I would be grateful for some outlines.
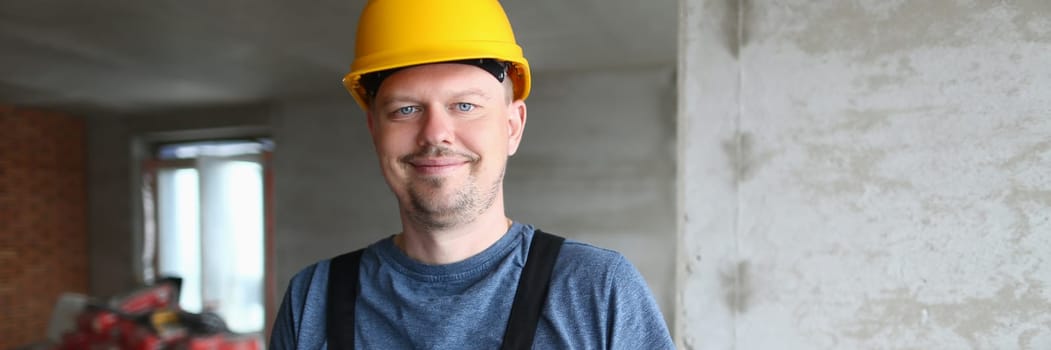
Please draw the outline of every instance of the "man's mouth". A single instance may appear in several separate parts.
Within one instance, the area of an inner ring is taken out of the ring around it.
[[[425,175],[441,175],[455,170],[467,164],[477,161],[478,157],[464,152],[458,152],[450,149],[438,147],[429,147],[420,151],[402,158],[403,162],[410,165],[418,173]]]
[[[416,172],[426,175],[440,175],[454,170],[470,162],[468,160],[459,158],[458,158],[416,158],[418,159],[413,159],[408,162]]]

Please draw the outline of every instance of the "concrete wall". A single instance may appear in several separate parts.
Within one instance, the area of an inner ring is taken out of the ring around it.
[[[848,2],[683,0],[682,5],[680,75],[680,244],[677,328],[680,347],[687,349],[1051,349],[1051,199],[1051,3],[1044,1],[852,1]]]
[[[523,144],[511,161],[506,178],[508,210],[513,218],[565,236],[621,252],[638,268],[648,282],[670,326],[673,314],[675,225],[674,179],[675,175],[675,94],[674,69],[669,66],[600,71],[538,74],[528,104],[528,119]]]
[[[505,184],[508,211],[512,218],[575,239],[621,251],[641,270],[670,320],[674,282],[674,170],[674,70],[670,67],[646,67],[613,71],[537,74],[528,104],[528,118],[523,145],[510,162]],[[277,146],[275,154],[276,255],[278,288],[282,293],[290,276],[307,264],[357,248],[400,231],[396,202],[381,177],[363,114],[348,96],[331,99],[311,99],[281,102],[276,107],[274,130]]]
[[[276,148],[274,160],[275,212],[275,257],[279,297],[283,294],[288,281],[294,273],[309,264],[353,250],[400,231],[397,205],[381,175],[363,114],[349,95],[334,98],[285,101],[277,104],[274,125]]]
[[[586,72],[537,74],[529,108],[524,144],[510,163],[506,181],[508,211],[513,218],[569,237],[621,251],[637,266],[651,285],[666,315],[670,320],[674,282],[674,155],[675,84],[672,66]],[[91,203],[92,293],[105,296],[128,289],[136,283],[133,273],[139,242],[132,229],[139,224],[132,215],[137,204],[131,178],[135,166],[132,140],[138,135],[173,138],[237,130],[234,126],[268,130],[277,142],[273,160],[275,208],[275,265],[278,297],[282,294],[290,277],[305,265],[349,251],[400,231],[396,202],[381,177],[363,114],[348,95],[331,98],[288,100],[262,106],[175,112],[156,115],[93,119],[89,127]]]

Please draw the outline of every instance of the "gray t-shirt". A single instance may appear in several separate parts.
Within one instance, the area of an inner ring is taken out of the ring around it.
[[[516,222],[500,240],[479,254],[460,262],[444,265],[426,265],[408,257],[387,238],[368,247],[362,257],[360,272],[361,292],[355,304],[356,349],[499,349],[534,228]],[[673,343],[662,316],[641,275],[621,254],[568,239],[561,250],[553,271],[548,299],[541,316],[534,341],[534,349],[674,349]],[[270,349],[327,349],[325,323],[329,260],[323,260],[302,270],[292,278],[271,333]]]

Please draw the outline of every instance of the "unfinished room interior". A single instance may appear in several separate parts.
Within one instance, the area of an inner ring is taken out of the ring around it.
[[[678,349],[1051,349],[1051,2],[1044,0],[863,0],[841,1],[775,0],[501,0],[532,73],[527,127],[502,181],[507,216],[565,238],[619,252],[640,272]],[[368,1],[103,1],[40,0],[0,2],[0,349],[125,348],[151,340],[153,348],[178,348],[194,337],[246,349],[265,347],[290,279],[306,266],[370,245],[402,231],[399,203],[381,172],[367,116],[340,82],[354,59],[356,23]]]

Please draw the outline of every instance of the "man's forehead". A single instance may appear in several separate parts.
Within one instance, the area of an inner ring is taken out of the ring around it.
[[[392,73],[386,80],[396,79],[400,77],[411,76],[418,78],[422,75],[428,77],[432,76],[436,78],[456,79],[460,78],[471,79],[477,78],[500,83],[501,81],[497,79],[489,72],[483,68],[473,65],[457,63],[445,62],[443,63],[432,63],[413,66],[400,69]]]
[[[503,84],[495,79],[492,75],[481,68],[469,65],[446,63],[439,63],[411,67],[396,72],[386,79],[380,87],[376,97],[377,102],[382,103],[395,99],[414,98],[421,95],[451,97],[460,97],[475,96],[487,98],[493,98],[504,90]]]

